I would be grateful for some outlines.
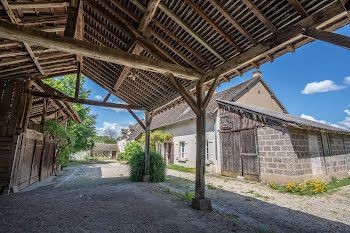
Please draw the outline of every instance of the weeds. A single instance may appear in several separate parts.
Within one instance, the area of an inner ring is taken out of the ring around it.
[[[196,169],[194,168],[189,168],[177,165],[172,164],[168,164],[167,167],[169,169],[175,170],[183,172],[193,173],[194,174],[196,173]]]
[[[212,183],[208,183],[208,185],[207,185],[209,190],[215,190],[216,188]]]

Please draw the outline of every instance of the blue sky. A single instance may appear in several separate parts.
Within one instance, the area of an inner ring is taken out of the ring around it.
[[[287,109],[290,114],[329,123],[338,125],[350,129],[350,50],[319,41],[315,41],[295,50],[295,53],[288,53],[278,58],[272,63],[267,63],[261,66],[260,69],[263,78],[272,89]],[[136,122],[130,114],[124,110],[119,110],[107,109],[93,106],[91,108],[94,114],[98,114],[96,126],[98,133],[102,134],[104,129],[108,127],[115,128],[119,134],[120,129]],[[106,96],[107,92],[90,80],[87,80],[85,87],[92,90],[90,99],[100,100]],[[252,77],[252,73],[255,69],[246,73],[241,77],[237,77],[228,82],[222,84],[216,89],[219,91],[226,89],[244,81]],[[339,34],[350,36],[350,24],[336,31]],[[120,101],[113,95],[109,101]],[[143,116],[143,112],[136,112],[141,119]]]

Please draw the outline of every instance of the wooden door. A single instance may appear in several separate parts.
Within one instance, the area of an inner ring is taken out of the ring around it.
[[[241,136],[241,148],[242,168],[242,172],[244,177],[250,180],[259,180],[259,164],[257,152],[256,137],[256,130],[254,129],[250,129],[248,130],[244,130],[240,132]]]
[[[240,153],[240,133],[238,132],[229,132],[227,133],[224,132],[220,133],[221,144],[222,154],[222,175],[231,176],[233,177],[242,176],[242,165]]]

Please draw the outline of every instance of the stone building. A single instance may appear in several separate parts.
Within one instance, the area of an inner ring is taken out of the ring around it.
[[[234,176],[243,176],[253,179],[258,179],[264,181],[272,181],[276,183],[283,184],[290,182],[314,179],[331,179],[332,177],[343,178],[350,176],[350,131],[294,116],[284,113],[264,109],[235,102],[217,100],[219,107],[219,128],[221,144],[221,156],[222,174]]]
[[[255,71],[252,78],[235,86],[214,94],[209,103],[207,108],[206,133],[206,171],[213,173],[221,173],[220,156],[220,141],[218,129],[219,125],[217,110],[219,109],[215,99],[234,101],[238,103],[247,104],[283,113],[288,112],[262,78],[260,71]],[[179,105],[154,116],[151,126],[152,130],[158,129],[170,133],[174,136],[171,141],[158,144],[157,150],[162,154],[166,162],[187,167],[195,167],[196,155],[196,116],[186,102]],[[142,127],[137,124],[132,131],[129,129],[130,134],[124,133],[125,141],[131,141],[139,139],[144,131]]]
[[[92,154],[94,157],[99,156],[109,158],[116,159],[117,152],[118,154],[119,152],[119,148],[118,144],[112,144],[100,143],[96,143],[92,151]]]

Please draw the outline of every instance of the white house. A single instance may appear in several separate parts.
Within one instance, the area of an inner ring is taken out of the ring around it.
[[[220,148],[220,140],[218,130],[219,124],[217,99],[235,102],[280,112],[287,113],[286,109],[277,98],[262,78],[260,71],[255,71],[252,78],[242,83],[223,91],[214,94],[207,108],[206,141],[207,139],[206,150],[206,171],[214,173],[221,173]],[[158,129],[170,133],[174,136],[172,140],[158,145],[157,150],[163,155],[166,162],[187,167],[195,167],[196,153],[196,116],[187,103],[182,103],[153,117],[151,130]],[[143,130],[141,126],[137,124],[135,128],[126,140],[127,141],[136,140],[141,137]]]

